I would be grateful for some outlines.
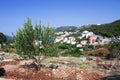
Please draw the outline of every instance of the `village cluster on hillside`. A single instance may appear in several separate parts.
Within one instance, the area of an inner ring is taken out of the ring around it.
[[[74,34],[78,34],[79,32],[78,31],[74,32],[66,32],[68,31],[63,32],[59,32],[55,33],[57,34],[56,40],[55,38],[55,42],[59,42],[73,45],[76,45],[76,47],[82,47],[86,45],[100,45],[109,44],[107,43],[111,42],[112,38],[105,37],[98,35],[97,35],[92,32],[86,31],[87,30],[83,31],[84,32],[80,33],[80,35],[76,37],[72,36],[69,35]]]

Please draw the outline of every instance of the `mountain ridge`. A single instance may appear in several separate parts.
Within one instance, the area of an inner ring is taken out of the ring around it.
[[[79,28],[76,26],[61,26],[55,29],[57,30],[55,31],[60,32],[69,31],[73,31]]]
[[[120,20],[115,20],[117,21],[114,21],[110,23],[103,24],[99,25],[94,25],[96,24],[88,26],[86,27],[87,26],[83,26],[78,30],[81,32],[85,30],[91,31],[95,33],[96,34],[98,34],[104,36],[111,37],[116,36],[120,36]]]

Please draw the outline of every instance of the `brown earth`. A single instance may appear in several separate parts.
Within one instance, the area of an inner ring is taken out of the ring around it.
[[[2,77],[7,78],[8,78],[16,80],[95,80],[99,78],[103,77],[103,73],[99,71],[95,70],[90,70],[82,69],[78,67],[72,66],[63,66],[59,67],[56,69],[51,69],[47,67],[42,67],[41,70],[38,71],[34,68],[30,68],[28,69],[23,67],[23,65],[28,64],[30,64],[34,61],[1,61],[0,64],[0,66],[4,68],[6,71],[6,75]]]

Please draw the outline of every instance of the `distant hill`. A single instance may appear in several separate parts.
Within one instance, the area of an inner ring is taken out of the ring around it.
[[[63,31],[61,32],[66,31],[73,31],[77,29],[79,27],[73,26],[63,26],[56,28],[57,33],[58,32]]]
[[[12,40],[14,38],[11,36],[5,35],[7,39],[8,40]]]
[[[86,30],[94,32],[95,34],[99,34],[100,35],[109,37],[116,36],[120,36],[120,20],[116,20],[116,21],[110,23],[98,25],[82,26],[79,30],[81,31],[79,32]]]

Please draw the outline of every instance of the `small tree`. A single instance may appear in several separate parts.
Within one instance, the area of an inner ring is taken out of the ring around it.
[[[22,55],[24,59],[28,58],[31,59],[29,58],[35,59],[35,60],[39,65],[41,61],[40,58],[40,56],[43,55],[52,56],[56,56],[57,54],[56,52],[57,50],[55,46],[55,45],[52,40],[55,38],[55,30],[52,28],[48,26],[47,27],[43,26],[40,24],[38,25],[37,23],[34,28],[31,21],[31,20],[28,18],[26,22],[24,23],[24,27],[22,29],[18,29],[18,30],[15,36],[15,45],[17,53],[21,55],[21,57]],[[34,40],[43,42],[40,45],[40,43],[37,45],[34,44]],[[36,58],[37,56],[37,60]]]

